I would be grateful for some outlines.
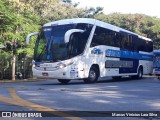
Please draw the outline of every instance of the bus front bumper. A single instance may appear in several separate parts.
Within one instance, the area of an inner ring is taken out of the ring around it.
[[[46,78],[61,79],[81,79],[86,78],[84,73],[86,72],[83,70],[72,70],[67,68],[69,67],[67,67],[60,69],[52,71],[48,71],[38,70],[37,69],[33,67],[32,69],[33,73],[34,78],[35,77],[42,78]]]

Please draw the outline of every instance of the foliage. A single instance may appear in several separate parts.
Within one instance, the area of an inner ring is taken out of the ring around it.
[[[11,57],[10,57],[9,53],[5,52],[2,52],[0,49],[0,80],[2,76],[3,77],[2,73],[3,75],[3,73],[9,66],[10,61],[9,61]]]
[[[0,16],[0,24],[1,22],[0,31],[0,41],[1,45],[2,43],[4,44],[8,41],[13,42],[15,39],[18,42],[22,43],[20,44],[25,44],[25,39],[27,34],[34,31],[38,31],[40,25],[36,24],[40,21],[40,18],[38,16],[30,14],[27,14],[31,11],[24,10],[26,9],[22,7],[15,2],[10,0],[1,0],[0,3],[0,7],[1,11]],[[34,46],[32,45],[31,45],[32,47]]]
[[[103,9],[102,7],[95,7],[97,8],[90,7],[92,8],[87,9],[89,8],[86,8],[84,17],[90,18],[94,18],[95,15],[102,14],[103,12],[102,13]]]

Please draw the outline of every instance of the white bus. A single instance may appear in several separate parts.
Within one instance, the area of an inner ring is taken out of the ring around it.
[[[111,76],[116,79],[125,76],[131,76],[137,78],[142,78],[142,74],[148,74],[152,73],[153,65],[152,61],[153,57],[152,50],[153,52],[153,44],[152,40],[141,36],[134,33],[126,30],[104,22],[98,20],[86,18],[77,18],[73,19],[68,19],[51,22],[46,24],[42,27],[40,32],[32,33],[28,35],[26,41],[29,45],[30,37],[34,35],[38,35],[34,50],[33,74],[33,75],[37,77],[48,78],[54,78],[63,84],[67,84],[70,80],[75,79],[81,79],[88,83],[93,83],[97,82],[98,78],[101,77]]]

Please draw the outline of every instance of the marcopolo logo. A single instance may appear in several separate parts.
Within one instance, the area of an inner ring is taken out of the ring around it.
[[[103,53],[101,49],[97,48],[94,48],[91,52],[91,54],[102,54]]]

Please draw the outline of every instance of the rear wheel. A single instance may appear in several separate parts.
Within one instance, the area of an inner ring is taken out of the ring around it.
[[[97,82],[99,76],[97,68],[92,66],[90,69],[88,78],[84,79],[84,82],[87,83],[93,83]]]
[[[70,80],[62,79],[58,79],[59,82],[63,84],[67,84],[71,81]]]
[[[141,79],[143,76],[143,69],[140,67],[138,71],[138,73],[136,77],[137,79]]]
[[[143,70],[141,66],[138,70],[138,71],[137,75],[131,76],[133,79],[141,79],[143,76]]]

